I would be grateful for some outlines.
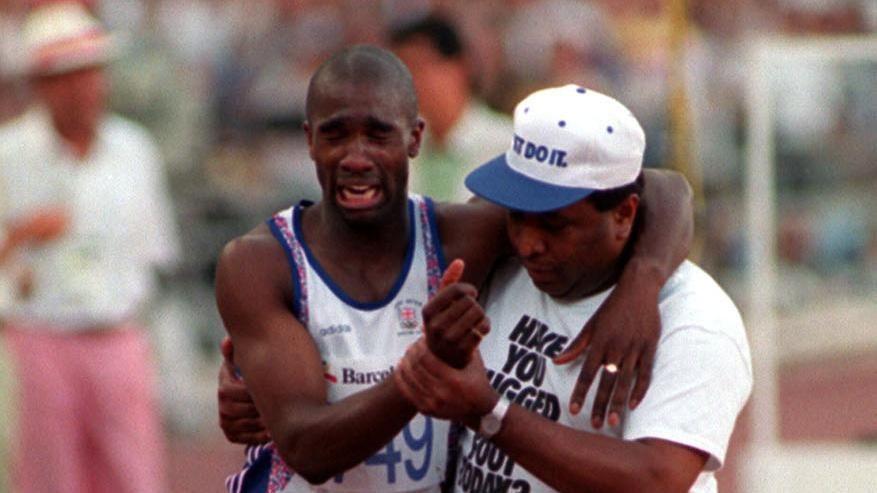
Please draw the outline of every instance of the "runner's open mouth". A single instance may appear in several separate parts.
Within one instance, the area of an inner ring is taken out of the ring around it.
[[[381,187],[374,185],[342,185],[337,188],[337,200],[342,207],[353,209],[363,209],[373,207],[379,203],[383,195]]]

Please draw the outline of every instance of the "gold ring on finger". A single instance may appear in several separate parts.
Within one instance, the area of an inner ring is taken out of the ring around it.
[[[606,373],[613,374],[613,375],[617,373],[619,368],[616,364],[612,363],[608,363],[603,365],[604,370]]]

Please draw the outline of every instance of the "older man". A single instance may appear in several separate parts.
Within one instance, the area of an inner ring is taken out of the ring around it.
[[[646,141],[640,125],[627,107],[607,96],[575,85],[539,90],[520,102],[515,111],[515,138],[509,151],[469,174],[466,185],[477,195],[506,209],[508,233],[518,259],[498,268],[486,292],[485,310],[492,326],[470,364],[460,371],[435,358],[424,339],[411,347],[393,375],[402,392],[425,415],[462,421],[468,427],[462,438],[455,485],[457,492],[494,491],[715,492],[714,472],[721,466],[735,421],[751,390],[752,378],[748,344],[740,315],[731,300],[705,272],[686,260],[656,295],[659,301],[662,328],[651,387],[644,399],[609,415],[607,428],[601,416],[583,419],[555,402],[574,390],[578,365],[556,366],[548,363],[578,331],[579,318],[594,312],[611,295],[629,259],[643,188],[649,184],[640,171]],[[451,285],[442,290],[423,308],[428,341],[434,346],[454,345],[461,335],[484,331],[469,322],[478,318],[479,304],[459,294],[472,287]],[[612,377],[633,371],[633,362],[622,354],[610,354],[602,371]],[[606,397],[611,385],[590,391],[586,403]],[[621,391],[612,400],[623,401],[626,393]]]
[[[112,52],[111,38],[79,2],[43,4],[30,13],[23,28],[28,79],[38,104],[0,131],[0,187],[3,191],[1,260],[21,266],[16,296],[7,314],[4,335],[20,376],[20,428],[15,471],[15,491],[164,492],[162,434],[154,392],[153,370],[146,334],[135,320],[152,288],[154,269],[170,266],[179,253],[160,161],[154,143],[141,127],[105,112],[108,84],[103,70]]]

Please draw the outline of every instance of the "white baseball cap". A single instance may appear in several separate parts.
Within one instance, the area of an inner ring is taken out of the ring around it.
[[[50,75],[64,73],[91,66],[102,65],[110,61],[115,53],[112,37],[84,5],[76,1],[64,1],[60,2],[44,4],[34,8],[28,15],[23,26],[22,34],[25,53],[25,72],[30,75]]]
[[[601,93],[574,84],[535,91],[516,106],[514,114],[514,134],[510,147],[506,152],[476,169],[467,176],[465,184],[474,194],[506,208],[528,212],[545,212],[565,207],[585,198],[595,191],[612,189],[633,183],[640,174],[645,146],[645,133],[631,111],[618,101]]]

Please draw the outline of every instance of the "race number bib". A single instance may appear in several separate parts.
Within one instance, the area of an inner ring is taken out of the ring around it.
[[[438,489],[438,485],[444,478],[449,426],[447,421],[432,418],[418,414],[385,447],[357,466],[319,486],[321,490],[342,492],[359,491],[405,492]],[[396,360],[375,358],[367,360],[335,361],[325,367],[325,376],[328,384],[330,401],[336,401],[372,386],[391,376]],[[370,432],[366,429],[361,429],[362,435]]]

